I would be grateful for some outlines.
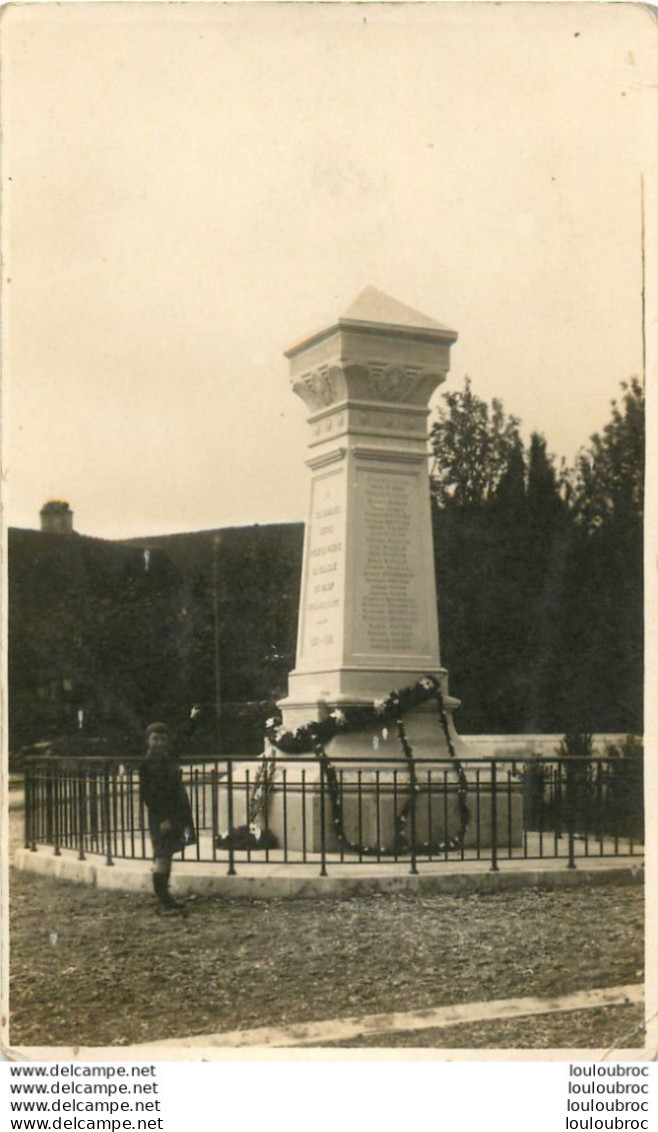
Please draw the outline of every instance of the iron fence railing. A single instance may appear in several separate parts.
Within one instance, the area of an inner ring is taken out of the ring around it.
[[[522,761],[491,759],[407,759],[332,760],[298,756],[258,758],[238,756],[192,760],[183,766],[183,779],[191,804],[198,838],[183,853],[183,860],[216,863],[232,874],[259,863],[308,864],[326,875],[328,868],[345,864],[398,862],[417,872],[419,862],[487,861],[495,871],[503,861],[561,859],[569,869],[590,858],[635,856],[643,850],[643,778],[640,758],[534,758]],[[25,772],[25,847],[51,846],[55,854],[102,855],[109,867],[118,859],[149,859],[151,855],[147,816],[139,795],[138,761],[52,757],[27,760]]]

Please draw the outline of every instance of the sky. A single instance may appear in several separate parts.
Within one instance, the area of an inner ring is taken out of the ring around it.
[[[290,387],[285,348],[334,320],[368,284],[458,331],[445,390],[461,388],[466,374],[485,401],[497,397],[522,423],[523,436],[540,430],[553,453],[569,460],[608,419],[622,381],[642,372],[642,178],[649,232],[655,215],[657,22],[647,7],[615,4],[82,4],[5,8],[2,45],[3,239],[3,508],[5,525],[36,528],[46,499],[67,499],[79,533],[112,538],[304,519],[308,492],[306,408]]]

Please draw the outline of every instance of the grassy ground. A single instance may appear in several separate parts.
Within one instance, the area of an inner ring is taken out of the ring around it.
[[[121,1045],[217,1031],[530,995],[546,996],[643,980],[643,896],[641,887],[610,887],[463,897],[376,895],[340,901],[227,901],[207,897],[190,901],[187,919],[157,917],[150,896],[99,890],[12,871],[10,885],[11,907],[10,1020],[12,1045]],[[366,1044],[464,1048],[601,1048],[615,1043],[638,1047],[644,1043],[633,1031],[641,1016],[631,1008],[615,1008],[512,1023],[463,1026],[420,1034],[371,1039]]]

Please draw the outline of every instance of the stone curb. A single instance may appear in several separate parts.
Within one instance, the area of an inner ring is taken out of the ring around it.
[[[321,1046],[329,1042],[338,1042],[376,1034],[406,1033],[476,1023],[513,1020],[524,1017],[619,1006],[644,1005],[644,984],[632,984],[627,986],[598,988],[550,998],[529,997],[442,1006],[416,1011],[361,1015],[314,1022],[264,1027],[169,1039],[156,1043],[144,1043],[139,1049],[158,1048],[204,1049],[213,1048]]]
[[[285,1059],[299,1058],[303,1051],[322,1050],[324,1058],[348,1056],[342,1052],[331,1050],[331,1043],[344,1042],[378,1034],[384,1038],[393,1033],[422,1032],[446,1027],[503,1021],[566,1012],[642,1005],[644,998],[644,984],[630,984],[625,986],[597,988],[549,998],[522,998],[447,1005],[415,1011],[349,1016],[340,1018],[182,1037],[102,1050],[96,1047],[17,1047],[11,1052],[27,1060],[87,1061],[120,1059],[136,1062],[149,1060],[204,1061],[241,1059],[249,1049],[261,1058],[278,1050],[286,1050]],[[633,1049],[615,1049],[615,1060],[647,1060],[645,1048]],[[613,1051],[577,1051],[581,1060],[601,1060]],[[426,1047],[413,1049],[413,1060],[431,1051]],[[508,1060],[517,1051],[505,1050],[503,1060]],[[356,1047],[350,1050],[349,1058],[359,1057]],[[394,1057],[405,1056],[401,1050],[396,1050]],[[561,1051],[564,1060],[570,1059],[567,1051]],[[383,1043],[378,1056],[387,1050]],[[450,1050],[452,1060],[456,1051]],[[372,1056],[372,1048],[365,1055]]]
[[[567,888],[611,884],[643,884],[644,872],[641,858],[631,858],[622,865],[596,861],[569,871],[564,861],[533,862],[531,867],[524,861],[503,861],[499,872],[492,872],[487,864],[479,862],[421,865],[419,875],[410,875],[407,861],[396,867],[403,871],[392,872],[393,865],[379,865],[377,873],[366,865],[335,865],[335,874],[322,877],[311,871],[316,865],[301,866],[274,864],[256,866],[258,874],[226,876],[225,864],[175,863],[172,875],[171,891],[178,896],[202,895],[238,899],[336,899],[370,895],[374,893],[416,895],[439,893],[454,895],[486,894],[533,888]],[[98,888],[151,893],[151,862],[118,860],[108,867],[101,856],[80,861],[72,854],[54,855],[51,850],[33,852],[24,848],[15,851],[16,868],[56,879],[85,883]]]

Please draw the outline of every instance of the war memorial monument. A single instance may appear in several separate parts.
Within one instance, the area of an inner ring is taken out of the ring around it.
[[[394,852],[400,840],[400,812],[408,813],[412,792],[425,794],[422,805],[414,806],[413,839],[419,845],[466,847],[474,836],[468,803],[468,779],[458,759],[470,754],[457,733],[451,715],[460,702],[449,695],[447,670],[441,665],[428,470],[428,421],[430,396],[446,378],[456,332],[368,286],[334,323],[287,349],[293,390],[307,405],[309,429],[310,504],[305,533],[295,670],[289,673],[288,696],[279,703],[281,718],[269,727],[266,755],[286,777],[286,791],[278,792],[273,772],[267,807],[269,828],[276,834],[285,821],[285,843],[291,848],[309,844],[319,850],[323,825],[328,847]],[[493,816],[499,845],[521,840],[521,810],[519,797],[500,798],[494,816],[486,771],[477,788],[479,844],[486,845]],[[332,806],[322,797],[321,774],[328,776]],[[301,767],[298,754],[319,755],[319,761]],[[435,760],[429,777],[422,760]]]

